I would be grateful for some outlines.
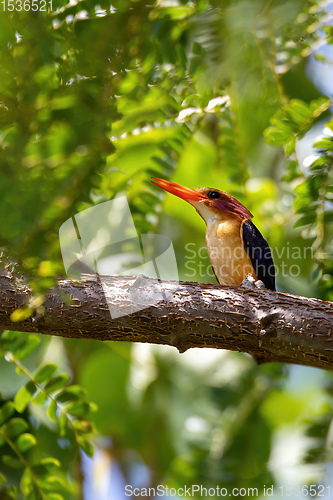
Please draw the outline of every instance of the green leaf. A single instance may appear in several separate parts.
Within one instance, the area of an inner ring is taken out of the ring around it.
[[[86,439],[84,437],[80,436],[79,438],[78,436],[77,442],[80,447],[84,452],[87,456],[92,457],[94,453],[94,448],[92,444]]]
[[[20,469],[24,468],[24,464],[18,459],[9,455],[3,455],[2,454],[1,459],[4,464],[16,469]]]
[[[62,491],[65,487],[66,486],[64,481],[61,477],[54,475],[48,474],[39,480],[39,483],[43,490],[47,490],[51,492]]]
[[[26,497],[32,492],[34,487],[34,483],[29,469],[26,469],[23,474],[20,482],[20,486],[21,490],[25,497]]]
[[[285,154],[288,156],[292,155],[295,151],[296,141],[296,136],[293,134],[285,145]]]
[[[74,420],[72,423],[72,424],[79,433],[89,433],[93,431],[93,426],[89,421],[83,420]]]
[[[17,487],[13,486],[9,487],[6,487],[1,493],[2,497],[1,495],[2,500],[16,500],[19,494],[19,491]]]
[[[63,387],[68,383],[70,379],[70,375],[66,374],[62,374],[50,379],[48,383],[45,386],[45,390],[51,393],[56,391]]]
[[[312,163],[309,167],[310,171],[312,172],[316,175],[318,175],[318,173],[326,169],[327,165],[327,157],[324,155],[323,155],[320,157]]]
[[[265,142],[270,145],[275,146],[279,146],[281,147],[288,143],[290,139],[290,132],[276,128],[275,126],[272,126],[267,128],[264,132]]]
[[[15,408],[12,402],[11,401],[7,401],[0,409],[0,425],[1,425],[9,419],[15,412]]]
[[[309,104],[309,107],[312,113],[315,117],[319,116],[324,112],[329,109],[332,104],[332,100],[324,96],[322,96],[317,99],[312,100]],[[325,125],[328,126],[329,122]]]
[[[54,373],[57,368],[57,364],[49,363],[41,368],[34,374],[34,378],[37,383],[42,383],[49,379],[53,373]]]
[[[45,403],[46,402],[48,398],[47,394],[43,391],[39,391],[32,399],[32,403],[37,405],[41,405]]]
[[[59,425],[59,433],[61,437],[64,437],[66,435],[67,429],[68,420],[65,413],[61,413],[59,417],[58,423]]]
[[[314,144],[314,147],[320,149],[325,149],[331,151],[333,150],[333,140],[330,138],[322,138]]]
[[[64,496],[58,493],[49,492],[45,492],[44,494],[46,499],[49,500],[64,500]]]
[[[77,385],[73,385],[66,388],[60,392],[56,395],[56,400],[62,403],[64,403],[68,401],[74,401],[80,399],[81,399],[85,396],[86,392],[81,386]]]
[[[57,421],[57,405],[55,401],[51,401],[51,402],[47,410],[47,414],[51,420],[56,421]]]
[[[89,403],[84,401],[77,401],[67,404],[66,406],[66,412],[75,417],[82,417],[88,415],[91,409]]]
[[[6,478],[1,472],[0,475],[0,488],[4,487],[3,486],[6,482]]]
[[[332,102],[325,98],[321,98],[308,104],[300,99],[292,99],[282,110],[278,110],[274,116],[270,119],[271,125],[264,132],[265,142],[274,146],[286,146],[286,154],[290,155],[294,150],[295,137],[300,137],[304,135],[306,131],[310,128],[312,124],[320,115],[328,110]]]
[[[41,476],[45,474],[50,474],[57,473],[61,467],[61,464],[58,459],[51,457],[48,457],[41,459],[38,463],[33,466],[32,469],[36,475]]]
[[[285,172],[281,179],[283,181],[289,183],[295,179],[301,176],[301,175],[300,171],[298,167],[298,163],[294,160],[289,161],[289,162]]]
[[[32,316],[33,312],[32,308],[26,307],[22,309],[17,309],[11,313],[10,318],[12,322],[18,322],[23,321],[27,319]]]
[[[20,346],[12,351],[15,357],[21,361],[27,358],[36,348],[40,343],[40,339],[37,335],[29,334],[31,335],[27,336],[27,340]]]
[[[77,99],[75,95],[71,94],[66,94],[68,95],[59,95],[53,98],[51,102],[49,103],[51,108],[55,110],[58,109],[64,109],[73,107],[75,104]]]
[[[294,225],[295,228],[305,226],[303,225],[307,225],[312,224],[316,222],[316,214],[314,213],[312,214],[305,215],[299,218]]]
[[[16,394],[14,398],[14,405],[16,410],[20,413],[24,411],[31,400],[33,396],[37,389],[36,388],[35,384],[31,381],[29,381],[26,385],[22,386],[18,392]]]
[[[21,332],[13,331],[8,330],[3,332],[0,338],[0,344],[4,350],[11,351],[12,351],[20,346],[24,341],[24,335],[26,335]]]
[[[28,429],[28,425],[26,421],[21,418],[12,418],[12,419],[4,424],[3,424],[2,428],[2,432],[6,434],[8,438],[13,439]]]
[[[307,104],[299,99],[292,99],[289,104],[286,108],[286,112],[292,121],[298,125],[303,124],[311,118],[312,114],[311,110]]]
[[[16,441],[16,444],[19,450],[23,453],[27,451],[31,448],[35,446],[36,446],[37,442],[36,438],[31,434],[29,433],[24,433],[19,436]]]
[[[333,222],[333,212],[331,211],[329,211],[324,214],[324,222],[325,224],[329,224]]]

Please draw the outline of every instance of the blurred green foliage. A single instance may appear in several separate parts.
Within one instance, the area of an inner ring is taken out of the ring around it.
[[[169,235],[175,247],[181,280],[214,281],[204,243],[204,224],[189,205],[158,190],[150,182],[151,175],[170,179],[193,188],[206,185],[219,188],[239,198],[254,213],[255,221],[271,244],[278,273],[278,290],[332,300],[332,126],[329,101],[304,74],[312,52],[325,65],[325,57],[315,48],[324,43],[332,43],[332,28],[324,2],[293,0],[213,0],[177,1],[85,0],[70,3],[54,0],[45,11],[33,12],[6,1],[0,3],[0,246],[28,277],[37,297],[27,311],[16,311],[15,321],[34,310],[42,314],[43,294],[64,271],[59,246],[59,228],[70,216],[126,191],[138,233],[156,232]],[[16,332],[3,332],[0,343],[0,456],[1,498],[51,499],[82,498],[83,481],[79,446],[88,455],[93,454],[89,438],[119,465],[123,482],[142,486],[200,484],[206,487],[256,487],[261,495],[263,487],[288,480],[287,470],[293,469],[293,483],[315,483],[323,480],[322,463],[331,459],[331,416],[333,383],[330,376],[317,370],[299,368],[287,369],[278,365],[256,366],[246,354],[201,350],[179,356],[173,349],[42,338]],[[304,138],[315,144],[312,161],[298,162],[299,148]],[[316,139],[310,134],[315,124],[327,122],[326,135]],[[147,472],[141,482],[137,479],[139,469]]]

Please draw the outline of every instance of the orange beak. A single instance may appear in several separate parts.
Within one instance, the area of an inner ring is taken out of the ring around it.
[[[153,177],[151,178],[155,180],[150,182],[154,183],[153,184],[170,193],[184,200],[189,202],[193,201],[197,201],[208,200],[207,196],[200,193],[195,190],[188,188],[160,178]]]

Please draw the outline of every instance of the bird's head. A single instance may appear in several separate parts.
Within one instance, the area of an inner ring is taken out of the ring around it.
[[[234,197],[217,189],[204,187],[194,190],[174,183],[166,180],[154,177],[152,183],[170,193],[186,201],[191,204],[205,221],[207,225],[216,220],[223,219],[228,219],[232,217],[243,219],[250,219],[253,217],[249,210],[245,207]]]

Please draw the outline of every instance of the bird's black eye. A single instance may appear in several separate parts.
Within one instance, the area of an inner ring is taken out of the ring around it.
[[[207,195],[211,200],[218,199],[222,198],[221,197],[221,194],[217,191],[209,191]]]

